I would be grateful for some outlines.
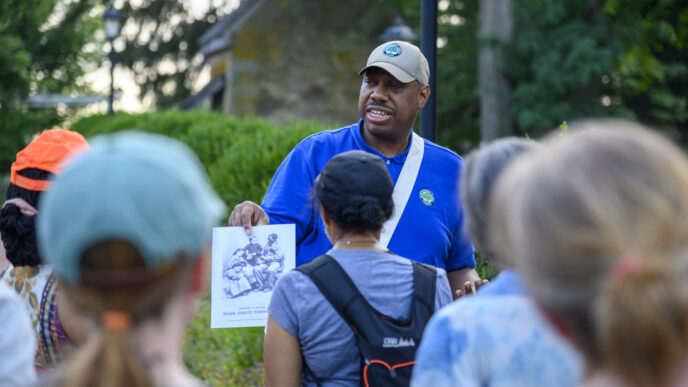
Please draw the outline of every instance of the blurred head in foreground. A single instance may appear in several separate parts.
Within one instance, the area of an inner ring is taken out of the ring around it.
[[[506,170],[491,199],[490,222],[498,254],[512,257],[534,296],[550,320],[577,345],[586,358],[591,379],[617,381],[601,384],[638,386],[680,385],[680,373],[688,352],[688,204],[688,163],[683,151],[659,135],[631,122],[599,120],[578,123],[564,136],[554,139],[540,151],[525,155]]]
[[[194,379],[185,371],[181,362],[181,340],[187,320],[192,315],[194,303],[202,288],[204,275],[202,255],[210,239],[211,229],[222,215],[224,207],[211,188],[197,158],[182,144],[162,136],[131,132],[100,137],[93,140],[91,149],[73,160],[42,199],[37,227],[40,252],[53,267],[65,294],[79,309],[93,317],[95,328],[66,371],[62,384],[72,386],[135,386],[194,383]]]
[[[496,140],[473,151],[466,157],[462,171],[461,186],[461,193],[462,209],[465,215],[466,231],[478,250],[492,259],[496,258],[489,239],[488,230],[488,209],[489,199],[492,194],[497,179],[508,166],[519,156],[525,153],[539,148],[539,144],[534,141],[511,137]],[[508,265],[503,259],[498,261],[502,267]]]

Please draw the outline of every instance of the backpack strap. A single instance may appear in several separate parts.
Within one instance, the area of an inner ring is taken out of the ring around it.
[[[337,262],[330,256],[325,254],[307,263],[297,267],[295,269],[307,275],[314,283],[322,294],[346,322],[351,326],[353,322],[348,320],[346,310],[351,303],[355,300],[363,297],[350,278]],[[335,288],[337,291],[330,291]]]
[[[427,317],[431,316],[434,311],[436,287],[437,275],[437,271],[435,267],[418,262],[412,261],[414,277],[414,295],[415,301],[427,308]]]
[[[347,308],[356,300],[360,298],[367,302],[351,279],[336,261],[331,256],[324,254],[309,262],[294,269],[305,274],[312,280],[319,290],[348,325],[353,326],[353,322],[347,316]],[[429,265],[412,261],[414,280],[414,287],[413,296],[415,300],[424,306],[428,317],[434,312],[437,273],[435,268]]]
[[[363,297],[350,278],[337,262],[330,256],[326,254],[318,257],[294,269],[303,273],[310,278],[322,294],[349,326],[355,329],[353,322],[347,318],[346,309],[351,303],[359,297]],[[304,369],[311,377],[317,386],[321,387],[321,379],[316,376],[307,364],[305,358],[302,354]],[[333,292],[329,289],[340,289],[339,292]]]

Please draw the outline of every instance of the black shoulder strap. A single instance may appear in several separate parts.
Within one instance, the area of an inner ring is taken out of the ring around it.
[[[337,262],[330,255],[323,255],[295,269],[305,274],[310,278],[333,307],[350,326],[355,324],[348,318],[347,309],[355,300],[361,299],[367,304],[363,296],[350,278]],[[412,261],[414,277],[414,299],[426,308],[429,317],[434,312],[437,270],[432,266]]]
[[[317,258],[307,263],[297,267],[295,269],[307,275],[314,283],[323,295],[348,324],[352,325],[353,322],[348,320],[346,312],[347,307],[355,300],[363,297],[350,278],[337,262],[330,255],[322,255]],[[337,291],[330,291],[335,288]]]
[[[362,296],[349,277],[337,262],[331,256],[324,254],[294,269],[307,275],[314,283],[322,294],[346,322],[351,327],[354,323],[347,318],[346,309],[355,299]],[[318,387],[321,387],[321,380],[315,375],[307,364],[305,358],[302,357],[303,365],[306,372],[311,376]],[[329,289],[346,289],[346,291],[333,292]]]
[[[414,297],[417,302],[426,307],[430,315],[432,315],[434,311],[436,286],[436,279],[437,273],[435,267],[421,263],[413,261],[414,283]]]

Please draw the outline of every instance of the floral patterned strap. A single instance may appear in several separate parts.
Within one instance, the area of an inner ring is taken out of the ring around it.
[[[65,344],[71,346],[71,342],[65,334],[60,321],[57,309],[57,303],[58,287],[54,274],[51,273],[48,278],[42,294],[39,315],[40,326],[39,329],[39,349],[45,362],[44,367],[53,367],[60,362],[61,358],[60,352]]]

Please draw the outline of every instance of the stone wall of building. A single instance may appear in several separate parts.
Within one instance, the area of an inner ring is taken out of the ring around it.
[[[328,0],[314,1],[299,1],[295,7],[284,6],[285,2],[275,1],[268,2],[236,33],[228,84],[231,95],[231,114],[242,115],[258,115],[276,122],[285,123],[299,119],[311,119],[327,124],[347,124],[358,120],[357,100],[361,81],[357,74],[358,70],[364,66],[368,54],[379,42],[376,34],[367,38],[351,39],[354,19],[367,9],[355,2]]]

